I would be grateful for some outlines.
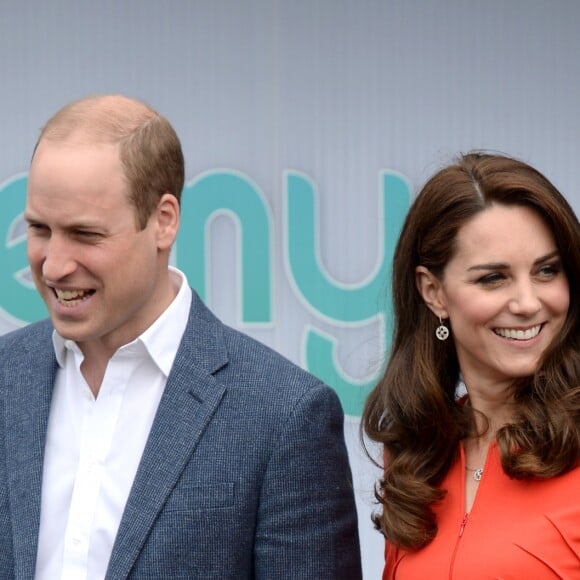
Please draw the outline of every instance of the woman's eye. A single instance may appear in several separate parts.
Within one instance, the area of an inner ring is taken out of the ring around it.
[[[561,268],[559,264],[547,264],[549,265],[542,266],[539,271],[539,275],[546,277],[552,277],[557,275],[561,270]]]
[[[481,277],[477,281],[478,283],[484,285],[492,285],[497,284],[501,282],[505,279],[505,275],[498,273],[491,273]]]

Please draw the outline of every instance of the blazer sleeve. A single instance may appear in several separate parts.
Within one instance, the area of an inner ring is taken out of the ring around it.
[[[256,579],[293,578],[313,579],[356,580],[362,577],[356,511],[351,475],[344,438],[344,417],[336,394],[327,386],[320,384],[305,393],[290,413],[272,452],[260,495],[254,557]]]
[[[5,450],[6,448],[4,387],[4,379],[0,372],[0,578],[9,578],[13,576],[14,570],[13,542],[12,525],[8,495],[8,475]],[[4,354],[0,349],[0,359]]]

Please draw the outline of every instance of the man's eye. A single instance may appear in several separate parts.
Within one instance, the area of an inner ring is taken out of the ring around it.
[[[40,233],[47,232],[49,231],[48,227],[42,224],[33,223],[29,223],[28,226],[28,230],[35,233]]]
[[[96,238],[100,237],[100,234],[96,232],[83,230],[80,230],[76,232],[76,236],[83,238]]]

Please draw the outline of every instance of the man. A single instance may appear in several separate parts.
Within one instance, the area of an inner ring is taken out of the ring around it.
[[[35,283],[48,308],[51,318],[0,338],[0,578],[51,580],[226,578],[356,579],[361,577],[355,506],[342,430],[343,418],[336,395],[319,381],[264,346],[218,322],[189,287],[183,273],[169,266],[169,254],[178,231],[184,167],[180,142],[167,120],[144,104],[118,95],[87,98],[66,106],[51,119],[41,133],[30,168],[25,216],[28,223],[28,256]]]

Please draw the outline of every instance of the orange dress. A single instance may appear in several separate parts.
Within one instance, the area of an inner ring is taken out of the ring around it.
[[[448,492],[442,502],[436,506],[438,533],[430,544],[417,551],[409,551],[386,544],[386,562],[383,579],[424,580],[452,579],[463,580],[498,579],[507,580],[580,579],[580,466],[561,476],[545,480],[521,481],[511,479],[502,471],[497,445],[491,444],[481,481],[470,513],[464,511],[465,463],[463,448],[441,485]]]

